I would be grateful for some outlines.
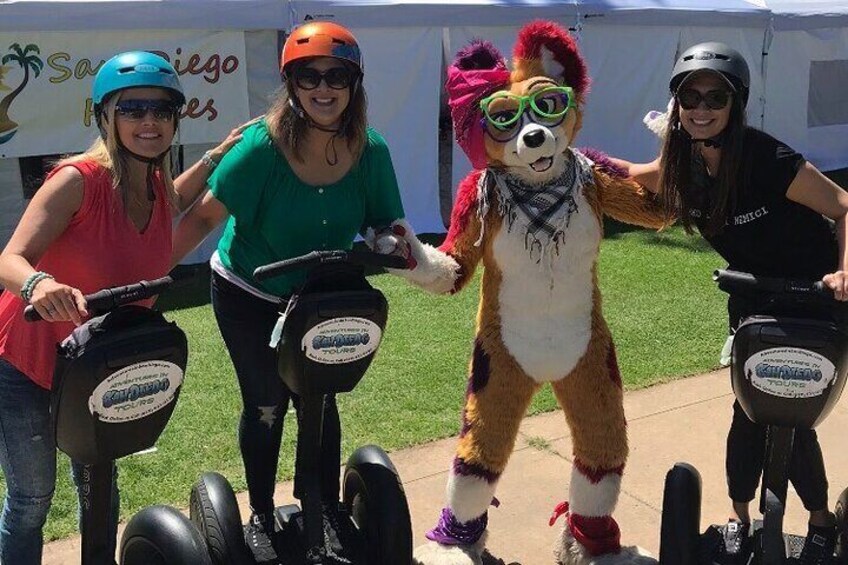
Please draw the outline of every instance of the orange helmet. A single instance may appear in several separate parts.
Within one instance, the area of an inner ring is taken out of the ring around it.
[[[347,61],[355,65],[358,70],[362,71],[362,58],[360,49],[354,36],[348,29],[336,23],[323,21],[308,23],[297,28],[290,34],[286,41],[282,51],[280,66],[281,72],[286,72],[293,62],[301,59],[313,57],[330,57]]]

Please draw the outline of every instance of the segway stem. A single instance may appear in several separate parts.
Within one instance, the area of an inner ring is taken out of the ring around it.
[[[787,556],[783,533],[783,525],[786,503],[790,463],[793,448],[795,429],[789,427],[769,425],[766,430],[765,464],[764,465],[760,505],[760,510],[763,515],[763,525],[761,539],[761,565],[785,565]]]
[[[323,514],[321,504],[321,464],[324,406],[324,395],[308,395],[301,398],[301,412],[298,433],[295,486],[295,491],[301,500],[305,518],[307,549],[307,560],[313,563],[321,563],[324,551]]]
[[[766,506],[766,491],[770,490],[784,506],[787,498],[789,468],[794,441],[795,429],[781,426],[768,426],[765,456],[764,474],[762,484],[760,506],[760,511],[764,514]]]
[[[81,553],[82,565],[111,565],[115,563],[114,554],[115,549],[110,542],[109,538],[112,497],[112,478],[114,470],[114,460],[90,465],[83,466],[80,489],[81,527]]]

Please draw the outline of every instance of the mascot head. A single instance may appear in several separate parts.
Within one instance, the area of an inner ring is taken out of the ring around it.
[[[510,73],[502,56],[490,43],[476,40],[460,52],[448,71],[447,89],[457,141],[476,168],[493,167],[502,169],[530,184],[544,184],[560,175],[571,157],[567,151],[581,125],[581,108],[589,83],[586,66],[573,40],[566,30],[551,22],[537,21],[526,25],[520,30],[513,54],[513,69]]]

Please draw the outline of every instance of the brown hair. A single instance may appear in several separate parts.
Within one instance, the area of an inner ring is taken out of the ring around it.
[[[294,85],[291,75],[307,62],[300,62],[284,75],[285,83],[278,91],[274,101],[266,114],[266,122],[270,136],[279,150],[289,149],[296,159],[302,162],[301,144],[309,128],[309,120],[302,109],[294,91]],[[360,75],[351,84],[351,97],[347,107],[342,113],[341,128],[336,135],[345,139],[355,161],[359,159],[364,149],[367,139],[367,99]],[[359,72],[353,66],[343,61],[351,72]]]
[[[689,210],[696,199],[705,197],[700,187],[694,186],[692,163],[698,149],[680,123],[680,106],[675,96],[669,118],[660,158],[660,195],[668,222],[679,219],[687,233],[693,233],[693,218]],[[742,97],[733,92],[729,121],[721,135],[721,159],[715,178],[717,188],[715,201],[710,203],[709,219],[703,231],[707,235],[714,235],[722,231],[730,210],[734,207],[736,194],[744,182],[748,172],[743,159],[742,149],[746,126],[745,114]],[[701,206],[705,211],[707,206]]]

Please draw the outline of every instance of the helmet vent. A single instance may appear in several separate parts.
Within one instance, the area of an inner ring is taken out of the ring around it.
[[[160,71],[160,69],[154,65],[144,64],[139,64],[134,67],[135,72],[148,73],[155,73]]]

